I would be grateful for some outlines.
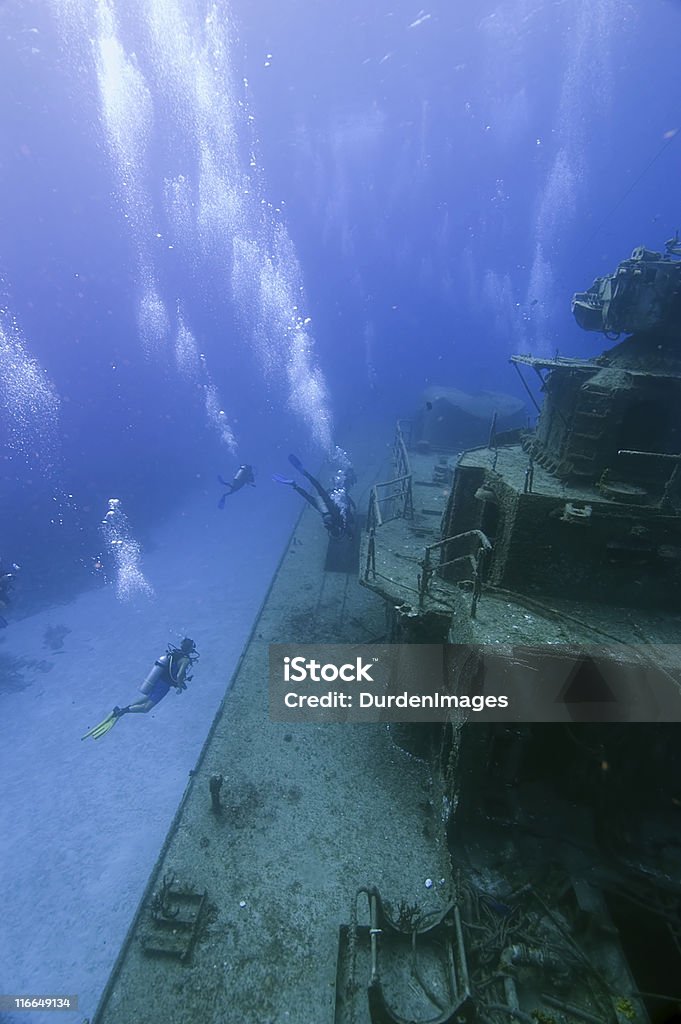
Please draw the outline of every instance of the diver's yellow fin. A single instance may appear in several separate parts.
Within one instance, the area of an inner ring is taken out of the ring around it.
[[[107,733],[116,723],[121,716],[112,712],[97,725],[90,729],[85,735],[80,738],[83,740],[90,737],[94,739],[99,738]]]

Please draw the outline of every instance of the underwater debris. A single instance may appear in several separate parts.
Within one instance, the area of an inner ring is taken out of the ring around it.
[[[173,873],[164,875],[159,892],[153,895],[150,906],[152,917],[154,921],[171,919],[177,917],[179,913],[179,907],[172,909],[170,904],[173,884],[177,881]]]
[[[220,774],[210,776],[209,787],[211,799],[211,809],[214,814],[219,815],[222,813],[222,808],[220,794],[223,783],[223,776]]]
[[[417,902],[411,904],[404,900],[398,903],[395,919],[397,927],[406,932],[416,929],[422,916],[422,911]],[[391,912],[390,905],[386,902],[386,909]]]
[[[183,963],[189,963],[196,942],[207,933],[208,926],[215,919],[216,909],[208,900],[206,891],[198,892],[187,886],[179,887],[174,873],[165,873],[159,891],[154,893],[149,905],[153,930],[141,936],[143,950],[146,955],[175,959]]]

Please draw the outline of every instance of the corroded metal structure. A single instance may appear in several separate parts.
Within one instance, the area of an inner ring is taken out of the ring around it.
[[[582,650],[574,677],[587,704],[599,682],[596,661],[637,667],[642,657],[677,694],[681,686],[678,621],[681,593],[681,267],[676,238],[663,255],[640,248],[615,271],[572,299],[575,319],[586,330],[628,334],[594,359],[516,355],[511,360],[520,375],[528,368],[538,377],[543,398],[535,427],[498,434],[492,425],[488,445],[464,451],[448,469],[454,477],[449,484],[436,457],[403,444],[399,491],[410,496],[409,515],[400,513],[399,501],[387,522],[372,518],[364,543],[360,581],[385,599],[394,641],[495,645],[518,671],[535,671],[522,650]],[[575,719],[571,725],[493,724],[404,725],[392,731],[395,741],[422,757],[430,752],[442,785],[442,813],[462,894],[473,884],[480,918],[463,913],[473,930],[489,926],[499,942],[518,892],[531,895],[536,876],[547,881],[533,911],[518,903],[535,923],[541,918],[547,931],[535,950],[513,939],[496,966],[499,996],[489,1013],[554,1021],[556,1009],[568,1019],[644,1022],[674,1011],[681,968],[681,855],[670,846],[681,806],[679,725],[634,723],[615,719]],[[546,944],[555,946],[560,932],[574,964],[589,965],[581,987],[556,973],[539,1010],[532,994],[552,972]],[[477,661],[471,657],[450,685],[465,691]],[[471,954],[473,963],[484,964],[492,939],[488,937]],[[641,933],[649,936],[647,950],[635,944]],[[401,423],[397,441],[409,435]]]
[[[659,332],[669,327],[673,332],[678,319],[681,290],[681,264],[678,260],[681,250],[678,234],[665,244],[665,254],[640,246],[633,250],[631,258],[621,262],[614,273],[597,278],[587,291],[575,293],[572,300],[572,311],[580,327],[586,330],[618,335],[652,331]]]

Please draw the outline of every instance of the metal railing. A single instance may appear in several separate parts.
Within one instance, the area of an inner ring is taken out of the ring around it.
[[[472,587],[471,617],[475,617],[481,592],[485,561],[493,545],[481,530],[470,530],[426,546],[417,577],[418,611],[423,611],[426,599],[431,594],[431,582],[434,575],[442,575],[443,570],[459,568],[462,574],[456,573],[456,583],[469,583]],[[396,475],[394,479],[376,484],[371,488],[367,521],[368,543],[364,579],[377,578],[376,563],[376,542],[377,530],[388,522],[398,519],[413,519],[414,515],[412,474],[403,425],[410,427],[409,421],[398,421],[393,444],[393,462]]]
[[[392,520],[400,518],[413,518],[413,507],[412,478],[410,474],[405,476],[401,476],[389,481],[373,485],[370,493],[367,526],[369,532]]]
[[[421,571],[418,577],[419,611],[423,610],[426,598],[430,592],[431,581],[434,574],[441,575],[445,568],[458,567],[469,570],[469,574],[456,580],[459,584],[463,582],[472,584],[471,618],[476,618],[477,604],[482,591],[482,580],[486,557],[492,549],[492,544],[481,530],[470,530],[427,546],[421,566]],[[452,557],[452,544],[454,552],[462,546],[470,549]],[[447,560],[442,559],[446,550],[448,554]],[[439,562],[435,562],[436,553],[439,553]]]
[[[414,518],[412,482],[412,474],[405,435],[405,427],[410,433],[411,423],[405,420],[397,420],[392,452],[394,476],[391,480],[376,484],[371,488],[367,521],[367,531],[370,535],[379,527],[392,520],[399,518]]]

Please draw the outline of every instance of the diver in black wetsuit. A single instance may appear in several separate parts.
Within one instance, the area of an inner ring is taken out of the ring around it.
[[[344,538],[353,539],[355,505],[347,490],[348,486],[357,479],[351,467],[343,468],[336,473],[333,489],[329,492],[305,469],[299,459],[294,455],[289,455],[289,461],[312,485],[317,492],[317,496],[309,493],[292,479],[277,475],[273,477],[276,482],[290,486],[320,513],[325,527],[332,538],[337,539]]]
[[[225,503],[226,497],[234,493],[247,485],[255,487],[254,471],[251,465],[240,466],[231,483],[226,481],[219,475],[218,478],[219,482],[228,489],[222,496],[218,503],[218,508],[223,510]]]

